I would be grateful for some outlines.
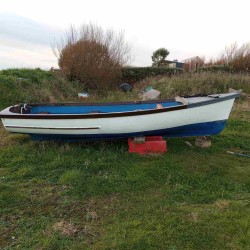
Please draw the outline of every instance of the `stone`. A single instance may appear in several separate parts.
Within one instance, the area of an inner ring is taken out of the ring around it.
[[[195,146],[197,147],[204,148],[210,148],[211,146],[211,139],[207,137],[203,136],[204,137],[200,137],[196,138],[195,142]]]

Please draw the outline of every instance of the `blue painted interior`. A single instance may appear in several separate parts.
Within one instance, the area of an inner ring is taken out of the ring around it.
[[[140,104],[134,104],[112,105],[107,105],[101,106],[97,105],[85,106],[78,105],[80,106],[69,106],[65,105],[61,106],[33,106],[31,109],[31,114],[35,114],[43,112],[47,112],[50,114],[76,114],[97,113],[103,113],[118,112],[122,112],[139,110],[156,109],[157,104],[159,104],[163,106],[164,107],[168,107],[181,105],[181,103],[177,102],[158,102],[160,103]]]
[[[220,133],[224,128],[226,124],[226,120],[221,120],[223,121],[218,121],[186,125],[178,127],[159,130],[147,131],[132,133],[108,134],[100,134],[78,135],[59,135],[53,134],[55,135],[37,134],[31,134],[32,140],[50,140],[71,141],[91,140],[106,139],[117,139],[128,138],[138,136],[148,136],[159,135],[169,137],[178,137],[201,136],[205,136],[214,135]]]

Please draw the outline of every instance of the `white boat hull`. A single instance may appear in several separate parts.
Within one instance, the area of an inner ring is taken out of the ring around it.
[[[30,134],[35,138],[47,139],[51,138],[52,139],[60,138],[64,139],[71,138],[88,138],[92,139],[103,138],[121,138],[144,135],[165,135],[169,137],[174,137],[198,135],[206,135],[217,134],[223,129],[228,118],[235,98],[209,103],[206,105],[192,105],[192,103],[199,103],[196,98],[187,98],[190,104],[190,108],[181,109],[169,112],[164,112],[158,113],[134,115],[130,116],[112,117],[70,119],[70,114],[67,119],[41,119],[3,118],[2,119],[3,124],[9,132]]]

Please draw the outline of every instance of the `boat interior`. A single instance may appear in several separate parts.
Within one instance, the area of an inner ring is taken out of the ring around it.
[[[66,104],[68,103],[60,104],[33,104],[29,105],[25,104],[14,106],[10,108],[10,112],[16,113],[27,114],[80,114],[103,113],[125,112],[129,112],[154,109],[158,109],[179,106],[184,104],[179,101],[170,101],[166,102],[151,102],[143,103],[145,102],[116,104],[115,103],[111,104],[82,104]]]
[[[231,93],[229,94],[201,95],[180,97],[178,96],[171,100],[145,101],[141,101],[118,103],[60,103],[24,104],[20,104],[13,106],[9,108],[9,112],[13,113],[26,114],[81,114],[104,113],[117,113],[140,111],[146,110],[161,109],[179,106],[193,106],[197,104],[200,105],[200,103],[210,103],[215,101],[219,99],[232,98],[236,98],[240,94]]]

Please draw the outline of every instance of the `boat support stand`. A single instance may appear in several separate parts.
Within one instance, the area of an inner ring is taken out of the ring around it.
[[[153,154],[166,153],[167,151],[167,144],[166,140],[164,140],[162,136],[141,136],[139,137],[129,138],[128,141],[129,150],[128,148],[129,153],[135,153],[143,155],[148,154]]]

